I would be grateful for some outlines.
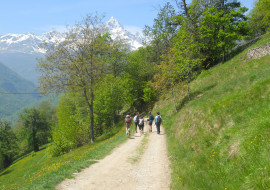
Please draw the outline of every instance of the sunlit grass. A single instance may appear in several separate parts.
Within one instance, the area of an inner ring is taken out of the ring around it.
[[[66,178],[72,178],[73,174],[74,173],[78,172],[92,164],[97,160],[101,159],[111,152],[112,149],[127,139],[125,136],[125,129],[121,123],[120,126],[116,127],[109,135],[105,135],[99,139],[93,144],[89,144],[74,150],[68,153],[58,157],[50,157],[46,149],[38,152],[22,159],[17,162],[4,171],[0,175],[0,189],[53,189],[60,182]]]
[[[168,141],[169,154],[173,171],[171,189],[183,189],[270,189],[270,116],[270,54],[260,59],[245,61],[244,58],[247,51],[246,50],[224,64],[221,64],[209,70],[202,73],[191,85],[191,99],[189,102],[185,92],[183,93],[185,86],[179,85],[176,90],[177,102],[179,111],[175,114],[173,104],[169,95],[159,102],[154,109],[161,112],[163,119]],[[260,39],[252,48],[270,42],[270,33]]]

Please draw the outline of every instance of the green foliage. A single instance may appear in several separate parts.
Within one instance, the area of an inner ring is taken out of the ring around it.
[[[130,104],[130,100],[129,95],[131,89],[128,86],[130,85],[129,80],[128,80],[123,76],[119,77],[115,77],[109,74],[105,76],[103,80],[99,82],[96,88],[96,91],[97,97],[95,98],[94,105],[96,124],[98,131],[96,131],[97,135],[101,135],[104,130],[106,131],[107,130],[112,128],[117,121],[119,112],[122,110],[125,105]]]
[[[128,55],[127,62],[125,66],[125,73],[124,77],[127,83],[126,82],[127,95],[128,101],[127,99],[128,104],[127,104],[129,107],[132,106],[132,108],[139,111],[143,111],[147,106],[147,104],[144,100],[144,90],[146,87],[149,81],[151,81],[155,73],[157,72],[158,68],[157,66],[151,59],[152,54],[151,47],[147,47],[145,48],[141,48],[136,51],[132,52]]]
[[[177,73],[179,77],[184,79],[187,78],[191,79],[195,76],[201,71],[202,67],[202,63],[206,57],[201,53],[201,49],[199,41],[196,40],[196,28],[193,28],[193,26],[188,26],[188,19],[187,21],[182,23],[182,27],[179,29],[177,34],[173,41],[172,57],[173,61],[177,66]]]
[[[177,20],[176,13],[174,8],[168,1],[160,10],[157,16],[158,17],[154,19],[154,23],[152,27],[148,26],[145,26],[144,33],[149,39],[145,42],[152,47],[152,60],[155,62],[159,63],[161,60],[161,56],[167,52],[170,49],[171,45],[171,39],[177,31],[177,24],[175,24]]]
[[[53,145],[50,149],[52,156],[57,156],[67,152],[70,150],[82,145],[88,141],[89,137],[89,131],[88,127],[90,122],[88,117],[89,111],[85,105],[85,99],[78,93],[71,93],[60,97],[60,101],[57,112],[58,116],[58,124],[52,130]]]
[[[29,108],[27,108],[23,110],[23,111],[20,115],[21,120],[23,127],[23,132],[27,140],[28,144],[28,150],[39,151],[39,146],[48,143],[48,138],[50,135],[49,130],[50,132],[50,126],[45,116],[40,110],[36,108],[27,109]]]
[[[0,170],[4,169],[5,168],[11,164],[14,159],[17,155],[18,151],[18,148],[17,139],[12,129],[11,128],[11,124],[6,121],[1,121],[0,119]]]
[[[157,97],[156,93],[153,88],[149,85],[146,85],[144,89],[143,90],[144,95],[143,96],[143,100],[151,105],[152,104],[156,101]]]
[[[270,0],[257,0],[255,4],[255,6],[251,11],[249,15],[249,29],[251,32],[255,37],[265,33],[270,30],[270,11],[269,13],[270,7]]]
[[[225,61],[225,57],[228,53],[235,45],[236,40],[241,39],[241,35],[242,36],[246,34],[247,23],[246,18],[244,14],[248,9],[244,7],[240,7],[240,3],[229,3],[216,7],[210,7],[202,13],[202,21],[199,28],[201,35],[201,41],[202,41],[201,45],[205,54],[206,53],[209,64],[217,62],[219,58],[223,56],[223,61]]]

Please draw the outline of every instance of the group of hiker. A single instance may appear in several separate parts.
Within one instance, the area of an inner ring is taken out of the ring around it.
[[[128,113],[125,118],[126,131],[126,135],[129,136],[130,136],[130,129],[133,123],[134,123],[135,127],[135,133],[138,133],[138,130],[137,130],[139,127],[139,131],[141,135],[144,134],[144,127],[145,121],[143,115],[140,115],[139,112],[136,112],[136,115],[132,118],[128,111]],[[147,120],[149,128],[149,132],[152,132],[152,126],[154,122],[157,130],[157,134],[160,134],[160,127],[162,120],[162,118],[159,112],[157,112],[157,116],[155,118],[149,111],[149,116]]]

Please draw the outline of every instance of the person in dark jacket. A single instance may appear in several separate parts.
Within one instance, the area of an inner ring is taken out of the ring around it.
[[[147,119],[149,127],[149,132],[152,132],[152,125],[155,118],[154,117],[151,113],[150,111],[149,114],[149,118]]]
[[[155,118],[155,123],[157,130],[157,134],[160,134],[160,126],[162,122],[162,118],[159,112],[157,112],[157,116]]]

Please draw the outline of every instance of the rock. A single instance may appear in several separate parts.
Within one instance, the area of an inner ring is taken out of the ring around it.
[[[258,47],[248,50],[247,56],[247,60],[256,59],[258,59],[268,54],[270,54],[270,43],[267,44],[259,47]]]

